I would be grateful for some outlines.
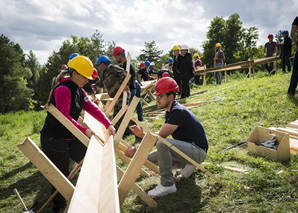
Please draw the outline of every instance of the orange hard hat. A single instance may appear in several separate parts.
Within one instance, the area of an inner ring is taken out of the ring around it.
[[[155,89],[155,93],[156,95],[164,93],[168,93],[174,91],[179,91],[179,87],[174,79],[170,77],[162,77],[156,84]]]
[[[119,53],[123,53],[126,51],[121,47],[118,46],[114,48],[113,53],[113,57],[116,57]]]

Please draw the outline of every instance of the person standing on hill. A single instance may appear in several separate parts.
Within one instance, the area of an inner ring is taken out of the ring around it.
[[[199,57],[199,54],[197,53],[195,53],[194,56],[193,55],[195,61],[194,62],[194,68],[196,69],[198,67],[202,67],[202,63]],[[199,85],[200,81],[200,79],[201,75],[199,74],[194,74],[194,80],[196,85]]]
[[[291,70],[291,67],[289,57],[291,56],[292,48],[292,39],[288,37],[289,32],[286,30],[282,32],[282,37],[283,35],[284,41],[280,44],[281,46],[281,52],[280,56],[282,60],[282,70],[284,74],[285,72],[286,65],[288,68],[288,72],[292,71]]]
[[[83,109],[92,115],[97,120],[103,124],[110,134],[115,134],[115,129],[105,114],[98,109],[98,107],[91,102],[86,92],[82,88],[92,76],[94,68],[90,59],[84,56],[78,56],[70,61],[68,64],[69,69],[61,71],[57,78],[58,85],[53,90],[50,100],[50,104],[52,104],[73,124],[83,133],[89,138],[95,134],[92,130],[83,126],[77,122],[81,112]],[[69,157],[78,163],[84,158],[87,147],[81,142],[48,111],[43,128],[42,128],[40,137],[42,150],[48,157],[66,177],[69,175]],[[62,195],[58,193],[53,200],[54,203],[53,208],[53,212],[61,212],[66,206],[66,202]],[[52,186],[52,194],[56,189]]]
[[[173,65],[172,69],[173,69],[174,78],[176,82],[179,87],[179,91],[178,94],[182,93],[181,92],[181,86],[180,71],[181,61],[183,56],[180,53],[180,47],[177,45],[176,44],[173,48],[173,52],[174,56],[173,61]]]
[[[172,73],[173,71],[173,59],[171,58],[168,59],[168,64],[165,65],[165,69],[167,69],[171,71]]]
[[[202,163],[206,159],[208,148],[208,142],[206,134],[202,124],[196,116],[184,106],[180,104],[175,100],[176,94],[179,88],[175,80],[169,77],[162,77],[156,84],[155,91],[156,101],[160,109],[166,109],[165,122],[159,131],[158,135],[166,139],[170,143],[198,163]],[[159,166],[161,178],[161,183],[153,189],[148,192],[148,195],[152,197],[160,197],[177,191],[173,177],[172,168],[183,168],[181,174],[177,177],[180,179],[190,177],[196,167],[182,157],[158,139],[156,145],[157,150],[151,152],[148,157],[148,160]],[[145,135],[142,128],[135,125],[129,127],[133,133],[139,137],[143,138]],[[125,153],[126,156],[133,157],[137,148],[130,146]],[[172,135],[173,139],[166,138],[170,135]]]
[[[181,61],[180,70],[181,88],[181,98],[185,98],[190,96],[190,92],[189,81],[193,76],[193,66],[192,57],[191,53],[188,52],[188,46],[186,45],[181,45],[181,53],[183,57],[182,57]]]
[[[225,56],[223,51],[221,49],[221,45],[220,43],[216,43],[215,48],[216,53],[215,55],[215,59],[214,57],[216,67],[219,67],[224,65]],[[221,73],[222,75],[221,71],[217,71],[219,72],[215,72],[216,83],[217,85],[221,84],[221,80],[222,76]]]
[[[277,43],[273,41],[273,36],[274,35],[270,34],[268,36],[269,41],[265,44],[264,49],[264,53],[265,57],[269,57],[276,56],[277,52]],[[269,73],[270,74],[275,74],[276,71],[272,71],[274,67],[274,63],[272,62],[270,62],[269,67],[267,63],[266,62],[265,67]]]
[[[298,78],[298,54],[297,52],[298,48],[297,43],[297,39],[295,34],[297,30],[298,26],[298,15],[294,20],[292,24],[291,32],[291,36],[293,41],[297,48],[294,56],[293,65],[293,69],[291,78],[290,83],[290,85],[288,89],[288,94],[291,98],[292,97],[295,95],[295,91],[297,86]]]

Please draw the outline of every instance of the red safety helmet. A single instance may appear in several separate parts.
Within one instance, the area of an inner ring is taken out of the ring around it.
[[[164,77],[170,77],[170,74],[168,72],[164,72],[162,75],[162,79]]]
[[[273,36],[274,35],[270,34],[268,35],[268,39],[271,38],[273,38]]]
[[[145,66],[145,64],[146,63],[142,62],[141,61],[140,66]]]
[[[155,93],[156,95],[164,93],[168,93],[172,91],[177,91],[177,92],[179,91],[179,87],[174,79],[170,77],[164,77],[160,79],[156,84],[155,89]]]
[[[113,57],[116,57],[119,53],[123,53],[126,51],[121,47],[118,46],[114,48],[113,53]]]
[[[97,78],[98,74],[97,70],[94,68],[93,71],[92,78],[93,80]]]

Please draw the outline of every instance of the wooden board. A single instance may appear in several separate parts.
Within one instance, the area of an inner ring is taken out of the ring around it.
[[[116,166],[114,153],[113,146],[113,140],[112,135],[103,147],[98,140],[93,136],[92,136],[88,147],[82,168],[77,183],[75,191],[68,210],[69,213],[94,212],[120,212],[118,192],[117,185]]]
[[[141,144],[140,145],[127,169],[120,181],[118,185],[120,206],[122,206],[127,195],[129,191],[133,185],[136,179],[141,168],[145,162],[150,152],[155,144],[157,140],[157,137],[152,134],[153,133],[147,132]]]
[[[16,146],[23,152],[23,153],[36,167],[43,175],[61,194],[67,201],[70,201],[72,197],[75,188],[72,184],[63,174],[51,161],[37,146],[29,137],[27,137],[24,142],[21,143]]]
[[[111,121],[112,125],[116,126],[115,125],[127,110],[128,109],[128,105],[125,105],[125,106],[121,108],[121,109],[113,119],[113,120]]]
[[[135,96],[134,96],[123,119],[117,132],[114,138],[115,146],[116,147],[117,147],[120,140],[121,140],[128,125],[131,117],[132,117],[135,110],[140,99]]]
[[[114,98],[113,99],[113,100],[105,110],[105,114],[108,116],[114,107],[120,96],[127,85],[131,77],[131,74],[128,73],[122,84],[118,90]]]

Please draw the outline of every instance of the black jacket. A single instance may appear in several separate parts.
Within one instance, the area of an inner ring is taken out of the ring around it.
[[[172,68],[174,76],[177,76],[178,75],[180,71],[181,61],[183,57],[180,53],[177,58],[174,56],[173,66]]]
[[[179,68],[180,74],[180,79],[184,80],[189,79],[193,76],[192,70],[193,72],[193,66],[192,57],[191,53],[186,53],[185,56],[182,57],[180,69]]]
[[[291,56],[292,44],[292,39],[287,36],[284,38],[284,45],[282,45],[282,49],[281,54],[283,56]]]

